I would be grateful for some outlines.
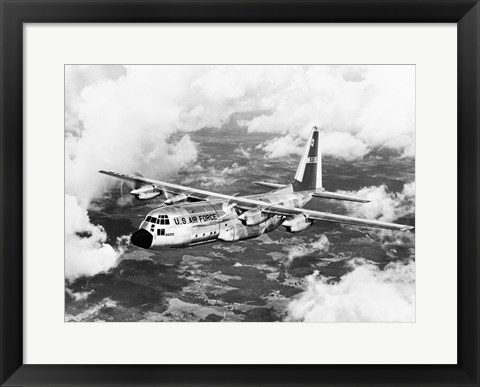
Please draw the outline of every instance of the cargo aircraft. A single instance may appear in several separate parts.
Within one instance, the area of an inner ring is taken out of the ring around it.
[[[413,229],[412,226],[384,222],[303,209],[304,205],[314,198],[332,199],[366,203],[365,199],[327,191],[322,187],[322,164],[319,140],[319,128],[313,127],[292,184],[282,184],[267,182],[255,182],[255,184],[274,189],[268,193],[244,196],[227,195],[146,178],[140,175],[133,175],[100,170],[100,173],[135,183],[135,188],[130,193],[139,200],[147,200],[162,196],[164,204],[149,213],[131,237],[132,244],[141,248],[160,250],[170,248],[182,248],[217,241],[232,242],[254,238],[274,230],[280,226],[285,227],[287,232],[296,233],[311,227],[317,222],[329,222],[360,226],[381,228],[404,231]]]

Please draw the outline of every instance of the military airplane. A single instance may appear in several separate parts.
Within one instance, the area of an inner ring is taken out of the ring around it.
[[[164,204],[149,213],[131,237],[132,244],[141,248],[159,250],[169,248],[182,248],[217,241],[231,242],[250,239],[275,230],[280,226],[284,226],[287,232],[294,233],[302,231],[312,226],[317,222],[331,222],[352,225],[406,231],[414,228],[410,226],[303,209],[304,205],[314,198],[320,198],[341,200],[365,203],[369,200],[333,192],[326,191],[322,186],[322,163],[319,139],[319,128],[313,127],[292,184],[282,184],[267,182],[255,182],[255,184],[273,189],[267,193],[244,196],[227,195],[146,178],[140,175],[133,175],[101,170],[100,173],[135,183],[135,188],[130,193],[139,200],[147,200],[162,196]]]

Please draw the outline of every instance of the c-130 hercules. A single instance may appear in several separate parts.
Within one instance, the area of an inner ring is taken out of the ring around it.
[[[135,189],[129,192],[139,200],[147,200],[163,195],[165,199],[163,205],[149,213],[131,237],[132,244],[141,248],[159,250],[169,248],[180,248],[217,241],[231,242],[254,238],[273,231],[281,225],[289,232],[294,233],[302,231],[310,227],[316,222],[321,221],[405,231],[414,228],[410,226],[302,209],[314,197],[367,203],[368,200],[327,191],[322,186],[322,164],[319,140],[319,131],[317,127],[313,127],[302,158],[298,167],[293,183],[288,185],[264,182],[255,182],[256,184],[275,189],[267,193],[245,196],[234,196],[216,193],[155,180],[139,176],[100,170],[101,173],[135,183]]]

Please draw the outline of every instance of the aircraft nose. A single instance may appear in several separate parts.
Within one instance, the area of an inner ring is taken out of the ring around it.
[[[139,247],[146,249],[150,248],[152,244],[153,238],[152,234],[147,231],[144,229],[140,229],[138,230],[132,234],[131,239],[132,244]]]

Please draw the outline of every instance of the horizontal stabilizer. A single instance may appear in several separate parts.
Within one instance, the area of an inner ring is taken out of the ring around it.
[[[331,192],[326,191],[322,191],[322,192],[313,193],[313,197],[318,197],[330,199],[349,201],[355,202],[366,203],[370,202],[370,200],[365,199],[347,195]]]
[[[286,184],[282,184],[266,182],[257,181],[253,183],[260,186],[263,186],[276,189],[279,188],[283,188],[288,186]]]

